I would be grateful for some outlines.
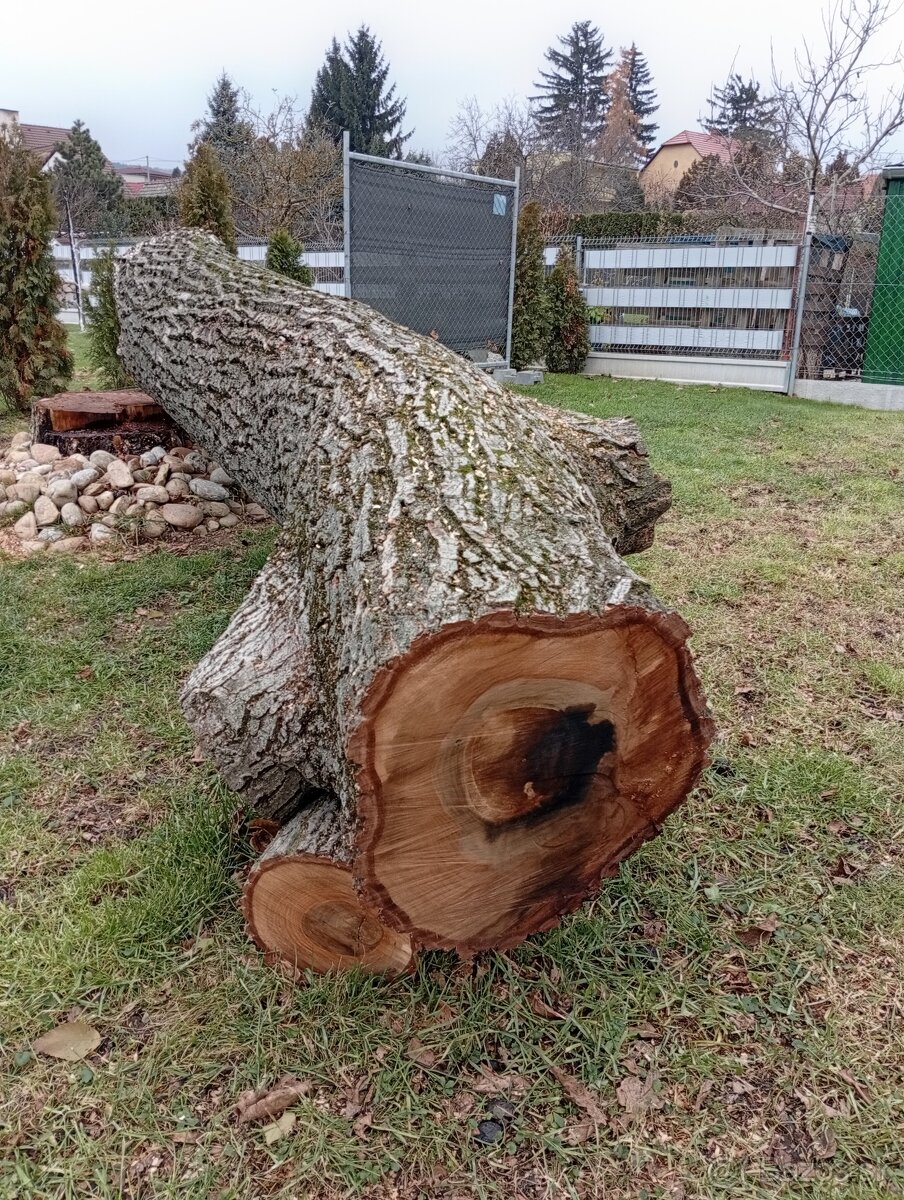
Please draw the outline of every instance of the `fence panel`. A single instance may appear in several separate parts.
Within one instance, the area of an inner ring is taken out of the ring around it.
[[[730,235],[681,235],[671,237],[597,240],[577,239],[574,244],[583,293],[590,309],[589,334],[593,351],[610,355],[699,356],[787,361],[791,350],[796,274],[801,246],[794,239]],[[548,268],[554,262],[559,247],[548,246],[544,257]]]
[[[434,337],[457,351],[492,350],[509,357],[509,348],[517,202],[517,180],[503,181],[346,152],[346,230],[349,294],[405,326]]]

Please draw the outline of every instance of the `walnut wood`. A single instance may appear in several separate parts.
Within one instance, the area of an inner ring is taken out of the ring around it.
[[[472,949],[509,945],[573,907],[682,800],[698,775],[712,731],[685,643],[689,631],[616,552],[645,547],[669,498],[668,486],[653,473],[634,423],[566,414],[505,390],[436,342],[400,328],[361,304],[318,293],[236,260],[208,235],[181,232],[142,243],[116,268],[122,358],[137,381],[284,525],[279,548],[219,642],[187,681],[181,696],[189,721],[206,751],[262,815],[284,818],[324,792],[337,797],[336,832],[366,902],[388,924],[427,945]]]

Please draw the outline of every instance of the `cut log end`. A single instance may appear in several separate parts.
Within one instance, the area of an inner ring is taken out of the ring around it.
[[[685,796],[703,767],[712,730],[685,645],[687,626],[674,615],[621,606],[596,616],[518,618],[510,612],[455,625],[421,639],[377,680],[364,707],[365,718],[350,745],[350,757],[360,764],[359,878],[363,896],[394,927],[412,934],[420,944],[469,952],[512,945],[577,906],[641,842],[657,833],[662,820]]]
[[[345,864],[306,854],[272,858],[253,872],[245,888],[244,907],[249,929],[256,943],[270,955],[303,970],[307,968],[319,973],[355,969],[390,976],[404,974],[414,967],[414,954],[410,937],[387,927],[371,912],[363,906],[355,891],[351,869]]]

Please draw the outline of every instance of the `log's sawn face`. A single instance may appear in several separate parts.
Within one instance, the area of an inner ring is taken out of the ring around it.
[[[350,756],[362,764],[359,780],[359,871],[366,899],[391,923],[427,946],[475,950],[512,945],[578,905],[642,841],[658,832],[661,820],[688,794],[704,763],[710,723],[684,645],[686,627],[676,615],[621,608],[606,614],[565,619],[500,613],[423,637],[377,681],[365,705],[366,718],[350,746]]]

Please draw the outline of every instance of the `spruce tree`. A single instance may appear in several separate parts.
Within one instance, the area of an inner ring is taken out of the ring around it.
[[[522,207],[518,220],[512,324],[511,365],[516,369],[522,369],[542,359],[547,343],[547,305],[544,258],[545,241],[540,224],[541,207],[533,200]]]
[[[217,236],[232,253],[237,253],[236,235],[229,184],[225,173],[213,148],[207,142],[201,142],[187,166],[179,191],[179,206],[181,223],[187,226],[205,229]]]
[[[659,108],[656,92],[652,85],[652,76],[645,58],[633,42],[631,47],[621,52],[621,63],[627,77],[627,89],[630,105],[637,119],[637,136],[648,154],[651,153],[656,143],[658,124],[648,120]]]
[[[715,87],[708,103],[710,114],[707,126],[711,131],[740,140],[748,140],[768,143],[776,134],[778,99],[763,94],[760,83],[751,78],[745,81],[739,73],[732,73],[722,87]]]
[[[581,157],[603,132],[609,97],[606,78],[613,51],[604,48],[601,32],[589,21],[575,22],[566,36],[558,39],[563,49],[549,48],[544,55],[552,70],[540,72],[540,81],[536,84],[539,94],[534,98],[539,129],[555,147]]]
[[[88,358],[106,388],[117,389],[135,387],[134,382],[118,355],[118,344],[120,333],[120,324],[115,304],[114,287],[115,258],[112,248],[95,258],[92,265],[92,282],[87,322]]]
[[[267,268],[299,283],[310,286],[314,283],[313,271],[299,259],[303,251],[302,245],[285,229],[278,229],[272,234],[268,244],[265,264]]]
[[[323,131],[338,144],[341,140],[343,130],[347,127],[343,106],[343,80],[348,70],[338,40],[334,37],[326,53],[325,59],[316,76],[307,118],[308,125]]]
[[[559,252],[556,263],[546,281],[547,302],[549,313],[548,338],[545,358],[547,370],[556,373],[582,373],[589,350],[587,327],[587,308],[580,288],[572,249],[564,245]]]
[[[404,145],[412,134],[401,132],[406,110],[406,102],[397,96],[395,83],[387,86],[390,68],[383,57],[381,44],[363,24],[347,41],[343,52],[334,38],[316,78],[307,122],[325,131],[338,144],[344,130],[349,130],[351,151],[401,159]]]
[[[191,147],[193,153],[203,141],[212,146],[224,168],[229,173],[233,163],[247,147],[253,137],[253,132],[249,123],[243,120],[241,115],[240,92],[225,70],[217,79],[211,92],[207,98],[208,111],[206,117],[194,125],[196,136]]]
[[[124,188],[121,177],[112,170],[100,146],[83,123],[78,119],[73,125],[67,139],[56,147],[57,157],[51,172],[54,195],[64,232],[69,233],[95,235],[118,234],[127,223]]]
[[[9,406],[26,410],[32,400],[63,390],[72,373],[72,359],[66,347],[66,334],[57,317],[60,281],[49,249],[56,223],[49,179],[23,144],[19,135],[0,136],[0,398]]]

